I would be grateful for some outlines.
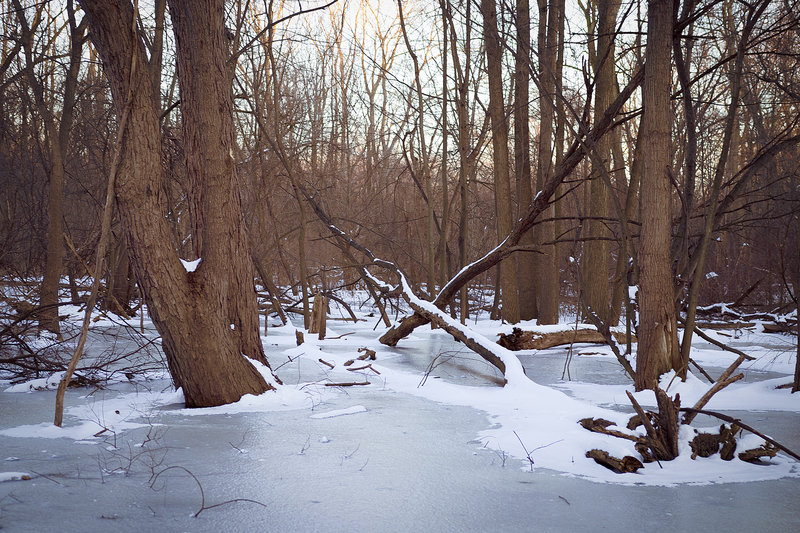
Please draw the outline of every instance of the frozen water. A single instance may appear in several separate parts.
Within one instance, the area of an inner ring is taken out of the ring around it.
[[[683,458],[666,465],[648,465],[643,474],[612,475],[581,455],[596,442],[609,451],[623,443],[585,432],[575,423],[581,414],[624,421],[630,412],[623,390],[630,384],[609,352],[599,346],[577,345],[568,371],[573,381],[562,379],[567,351],[562,348],[517,354],[533,384],[499,389],[497,371],[438,330],[423,328],[391,350],[376,343],[371,321],[328,325],[328,336],[341,338],[295,346],[293,326],[271,328],[264,342],[273,367],[287,385],[279,393],[245,398],[233,406],[187,411],[166,379],[120,381],[103,390],[68,389],[64,430],[51,426],[54,392],[0,393],[0,473],[0,527],[10,531],[78,530],[83,531],[532,531],[616,531],[668,526],[671,530],[800,531],[798,464],[781,455],[772,465],[760,466]],[[784,380],[793,360],[788,350],[769,346],[758,369],[747,369],[747,379],[718,394],[723,409],[796,449],[800,440],[800,399],[763,384],[765,378]],[[363,345],[379,352],[372,371],[348,372],[343,365]],[[699,345],[703,365],[715,376],[733,359],[707,345]],[[705,386],[691,381],[679,385],[685,406]],[[370,380],[370,387],[325,388],[324,380],[347,381]],[[476,327],[490,339],[499,325],[481,321]],[[695,425],[714,427],[719,422],[699,417]],[[200,508],[237,499],[247,499],[204,510],[194,518]],[[764,338],[741,339],[749,348]],[[26,472],[32,480],[14,480]],[[332,371],[318,359],[336,365]]]

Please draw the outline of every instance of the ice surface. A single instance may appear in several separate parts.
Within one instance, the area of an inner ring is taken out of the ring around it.
[[[0,484],[0,526],[9,531],[47,531],[71,524],[83,531],[409,531],[561,531],[634,530],[669,525],[671,530],[799,530],[800,467],[783,454],[761,466],[712,458],[692,461],[686,448],[692,429],[684,428],[681,457],[674,462],[647,465],[639,474],[614,475],[583,456],[586,450],[596,446],[616,455],[636,454],[626,441],[587,432],[576,423],[579,418],[603,416],[623,427],[631,412],[625,393],[632,386],[606,347],[576,344],[570,364],[566,365],[566,348],[515,353],[528,377],[501,389],[498,371],[441,331],[422,327],[393,349],[378,344],[371,317],[368,321],[328,323],[329,340],[310,339],[296,347],[294,325],[271,327],[264,344],[273,367],[286,385],[274,392],[244,397],[235,404],[209,409],[184,409],[181,395],[157,374],[146,380],[116,382],[104,390],[68,389],[64,429],[51,426],[54,391],[40,390],[23,394],[0,393],[0,451],[0,481],[27,472],[34,479]],[[736,339],[737,347],[758,356],[758,367],[745,369],[746,379],[719,393],[709,406],[742,419],[796,449],[800,439],[800,396],[773,389],[793,369],[792,344],[749,332]],[[698,360],[715,376],[736,357],[698,341]],[[694,377],[671,385],[688,406],[707,389],[707,384]],[[343,363],[358,356],[360,346],[376,350],[373,368],[351,373]],[[504,327],[481,319],[473,328],[490,340]],[[208,509],[193,517],[201,506],[200,483],[207,506],[238,498],[256,500],[267,507],[243,501]],[[324,383],[369,380],[367,387],[327,387]],[[719,427],[716,420],[698,416],[696,427]],[[636,393],[642,405],[653,405],[652,392]],[[750,435],[744,444],[756,446],[761,441]]]

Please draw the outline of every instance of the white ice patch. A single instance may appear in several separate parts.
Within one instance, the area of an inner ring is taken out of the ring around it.
[[[5,392],[15,393],[51,390],[56,390],[60,381],[64,375],[64,372],[57,372],[46,378],[40,378],[13,385],[5,389]]]
[[[12,481],[23,480],[31,479],[32,477],[30,473],[24,472],[0,472],[0,482]]]
[[[368,410],[362,405],[359,405],[348,408],[330,411],[323,413],[318,413],[310,416],[310,418],[315,419],[325,419],[365,412]]]

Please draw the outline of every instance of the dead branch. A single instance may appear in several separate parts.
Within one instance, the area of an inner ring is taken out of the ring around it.
[[[709,336],[703,332],[699,328],[695,326],[694,329],[695,333],[703,339],[720,348],[726,351],[742,356],[747,360],[755,360],[755,358],[746,354],[738,349],[731,347]],[[683,318],[678,317],[678,322],[685,325]]]
[[[407,301],[416,314],[422,317],[428,322],[430,322],[441,328],[479,355],[485,360],[494,366],[505,376],[506,365],[495,353],[479,342],[468,336],[458,328],[454,327],[440,315],[422,307],[417,304],[409,297]]]
[[[371,364],[368,364],[358,367],[347,368],[347,370],[353,372],[363,370],[367,370],[367,369],[372,371],[379,375],[380,375],[380,372],[373,368]]]
[[[777,453],[777,448],[767,443],[763,443],[760,447],[747,450],[738,454],[739,459],[746,462],[755,463],[759,463],[762,457],[775,457]]]
[[[593,449],[585,453],[587,458],[592,458],[599,464],[611,470],[616,473],[633,473],[644,466],[641,461],[631,456],[626,456],[621,459],[614,457],[602,450],[597,449]]]
[[[735,424],[741,428],[754,434],[762,438],[767,442],[773,445],[800,462],[800,454],[793,451],[778,442],[752,427],[744,423],[740,420],[718,412],[691,408],[680,408],[680,412],[693,412],[697,414],[702,414],[714,417],[729,423]]]
[[[606,344],[606,338],[598,331],[594,329],[573,329],[562,331],[542,333],[521,330],[515,327],[511,334],[500,334],[500,338],[496,343],[512,351],[525,350],[541,350],[563,345],[578,343],[585,343]],[[616,332],[610,332],[618,342],[625,342],[625,334]],[[637,342],[634,337],[632,342]]]
[[[621,431],[608,429],[608,426],[614,425],[614,423],[603,419],[585,418],[579,421],[580,425],[589,431],[608,435],[628,440],[639,443],[640,437],[622,432]]]
[[[743,379],[744,375],[740,374],[731,378],[731,374],[741,365],[744,360],[744,355],[740,355],[723,373],[710,389],[698,400],[694,407],[695,410],[702,409],[715,394],[730,384]],[[696,415],[688,412],[684,417],[682,424],[690,424]]]
[[[341,387],[360,386],[364,386],[372,384],[367,381],[363,382],[351,382],[335,383],[331,382],[329,383],[325,383],[325,386],[330,387]]]
[[[678,426],[677,415],[680,405],[679,394],[672,400],[661,388],[656,388],[655,393],[659,412],[654,415],[655,426],[648,414],[641,407],[630,392],[626,391],[627,395],[645,428],[647,433],[645,441],[636,445],[637,449],[646,460],[650,457],[656,460],[671,460],[678,456]]]

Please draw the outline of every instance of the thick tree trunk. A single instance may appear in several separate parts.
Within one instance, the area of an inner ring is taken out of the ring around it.
[[[528,0],[516,0],[516,19],[517,41],[515,63],[514,145],[515,169],[520,212],[524,212],[530,204],[533,197],[532,177],[530,153],[530,117],[529,94],[530,79],[529,68],[531,59],[530,24],[530,6]],[[536,258],[534,253],[525,253],[518,256],[517,263],[519,291],[520,319],[525,320],[535,319],[538,313],[537,304],[537,287]],[[535,242],[535,231],[530,231],[521,237],[521,244],[532,246]]]
[[[193,206],[197,211],[194,223],[195,237],[202,261],[195,272],[186,272],[172,246],[166,214],[165,182],[160,162],[160,130],[149,75],[137,75],[132,81],[130,113],[117,185],[117,205],[127,232],[131,262],[155,325],[162,337],[162,344],[175,385],[183,388],[187,407],[213,406],[235,401],[245,394],[258,394],[272,387],[243,355],[267,364],[260,340],[252,267],[234,167],[231,93],[226,72],[227,46],[222,2],[174,2],[169,4],[175,30],[187,165]],[[81,3],[89,20],[92,40],[100,53],[119,113],[128,96],[130,53],[137,53],[140,64],[146,64],[143,46],[131,33],[133,10],[129,1],[87,0]]]
[[[600,139],[595,146],[595,153],[592,159],[592,179],[590,183],[590,197],[588,209],[589,218],[586,222],[584,234],[587,240],[584,246],[584,253],[582,266],[586,304],[605,322],[612,326],[611,307],[611,294],[609,282],[609,240],[611,233],[608,229],[608,223],[603,220],[609,216],[611,159],[612,135],[607,135]],[[598,4],[597,41],[597,55],[594,70],[596,80],[595,97],[595,113],[602,113],[614,99],[617,87],[616,83],[614,38],[616,27],[616,18],[620,5],[620,0],[600,0]]]
[[[636,390],[656,389],[660,375],[671,369],[680,367],[670,254],[671,219],[670,184],[669,178],[671,118],[670,108],[671,48],[673,17],[673,3],[669,0],[648,0],[648,28],[645,77],[643,85],[642,150],[641,204],[642,220],[639,257],[640,273],[639,303],[640,309],[639,345],[635,381]]]
[[[498,242],[502,241],[511,231],[513,222],[510,187],[508,143],[508,124],[505,118],[502,79],[502,49],[497,26],[497,14],[494,0],[481,0],[481,7],[484,23],[484,34],[489,82],[489,114],[491,118],[493,149],[493,168],[495,195],[496,219]],[[500,270],[500,279],[502,302],[502,318],[510,323],[518,323],[520,318],[516,271],[513,263],[509,262]]]

